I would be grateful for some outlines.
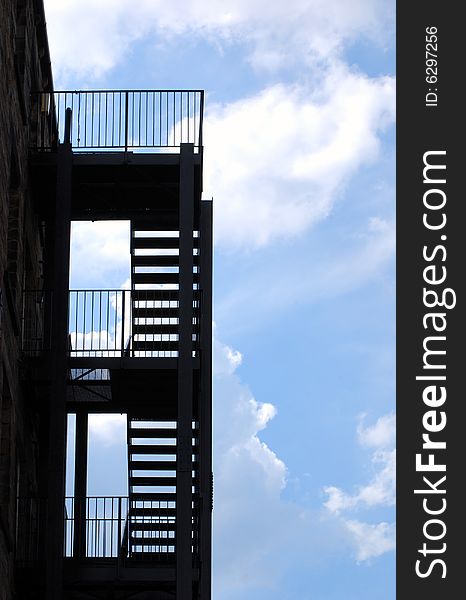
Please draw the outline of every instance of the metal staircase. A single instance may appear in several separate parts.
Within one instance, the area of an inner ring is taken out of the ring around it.
[[[43,347],[34,366],[41,397],[48,399],[41,410],[41,482],[49,503],[37,513],[35,497],[25,508],[30,520],[23,524],[27,531],[38,531],[29,544],[38,550],[23,579],[25,586],[18,596],[66,600],[98,599],[211,600],[212,427],[211,400],[212,300],[212,201],[201,201],[203,152],[202,137],[203,92],[199,90],[123,90],[39,92],[32,97],[37,135],[30,154],[30,175],[37,214],[45,225],[44,244],[48,261],[43,319],[38,319],[38,330],[43,326]],[[69,291],[69,269],[70,221],[126,220],[131,222],[131,289]],[[127,414],[128,496],[88,496],[88,416],[92,414]],[[66,415],[76,415],[74,464],[67,467],[74,482],[74,496],[64,498],[64,467],[66,460]],[[34,319],[44,299],[33,296]],[[46,339],[53,340],[50,353]]]
[[[171,229],[163,230],[149,218],[131,222],[131,279],[132,309],[131,313],[132,351],[134,356],[153,357],[177,357],[179,336],[179,231]],[[194,272],[193,277],[195,291],[198,285],[198,238],[194,237]],[[193,347],[197,340],[196,321],[194,326]],[[194,311],[197,305],[196,292],[194,291],[195,302]]]
[[[129,557],[144,560],[169,560],[174,557],[175,548],[176,524],[176,428],[174,423],[158,422],[128,417],[128,460],[129,482],[128,547]]]
[[[154,357],[173,357],[178,355],[179,323],[178,317],[179,299],[179,239],[177,231],[156,231],[151,223],[142,220],[139,222],[131,221],[131,274],[132,296],[132,349],[135,356]]]
[[[177,449],[176,440],[177,434],[176,423],[156,421],[128,416],[127,438],[128,446],[129,497],[128,520],[128,557],[148,561],[174,560],[176,549],[176,465]],[[198,499],[198,430],[193,422],[192,474],[193,494],[192,503],[194,524],[197,517]],[[193,536],[193,545],[197,542]]]

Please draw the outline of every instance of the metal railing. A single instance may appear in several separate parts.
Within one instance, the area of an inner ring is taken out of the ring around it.
[[[82,498],[66,497],[65,503],[64,550],[64,556],[68,558],[74,557],[79,558],[117,558],[125,554],[123,542],[124,534],[128,512],[128,498],[121,496],[110,496],[108,497],[90,497]]]
[[[69,320],[70,352],[71,356],[100,356],[105,357],[122,356],[128,347],[131,333],[130,307],[131,302],[131,290],[69,290]]]
[[[63,557],[70,559],[117,559],[122,562],[160,562],[173,561],[176,553],[176,500],[147,500],[134,493],[134,497],[122,496],[91,496],[83,498],[65,497],[63,540]],[[47,500],[39,498],[17,498],[17,518],[15,548],[15,561],[19,564],[29,565],[41,560],[44,556],[47,534]],[[198,549],[197,530],[198,526],[197,503],[193,496],[192,547],[193,560],[197,557]]]
[[[69,308],[70,356],[105,357],[144,357],[173,358],[178,356],[179,334],[179,289],[162,289],[122,290],[71,290]],[[193,356],[197,355],[199,344],[199,291],[195,289],[193,307]]]
[[[82,498],[66,497],[65,502],[64,554],[65,558],[118,558],[122,560],[140,561],[153,560],[170,560],[175,552],[175,501],[134,500],[124,496],[107,496]]]
[[[74,150],[91,151],[101,151],[114,149],[127,150],[161,149],[176,151],[182,143],[192,143],[198,152],[202,147],[202,134],[204,94],[203,90],[103,90],[99,91],[72,91],[40,92],[32,94],[32,109],[33,129],[36,133],[35,150],[50,150],[56,147],[58,141],[63,141],[66,109],[72,109],[71,135],[71,143]]]
[[[73,357],[139,357],[172,358],[178,357],[179,338],[179,291],[173,283],[173,290],[162,286],[148,289],[69,290],[69,354]],[[37,356],[52,349],[51,326],[53,315],[52,292],[40,290],[26,290],[24,294],[21,334],[21,346],[24,353],[30,356]],[[193,292],[192,355],[197,356],[199,349],[199,324],[201,291],[196,288]],[[90,380],[108,378],[102,373],[87,374],[83,371],[75,374],[76,378]]]

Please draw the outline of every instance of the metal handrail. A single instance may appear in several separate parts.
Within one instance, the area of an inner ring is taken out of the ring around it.
[[[36,92],[31,94],[33,125],[32,129],[35,133],[34,148],[38,150],[54,150],[58,141],[63,142],[66,109],[72,109],[71,143],[74,150],[86,151],[122,150],[126,152],[130,150],[145,151],[157,149],[161,151],[178,151],[182,143],[193,143],[196,152],[201,152],[204,102],[204,90],[169,90],[111,90]]]
[[[89,289],[69,290],[69,318],[68,322],[69,352],[70,357],[142,357],[173,358],[178,356],[179,328],[179,292],[174,283],[174,290],[163,286],[158,288],[137,290],[119,289]],[[22,324],[22,351],[29,356],[39,356],[42,352],[51,350],[52,344],[50,324],[53,318],[53,295],[50,291],[38,290],[24,290],[24,308],[21,320]],[[201,290],[193,290],[192,355],[197,357],[199,350],[199,339]],[[96,378],[94,373],[90,378]]]

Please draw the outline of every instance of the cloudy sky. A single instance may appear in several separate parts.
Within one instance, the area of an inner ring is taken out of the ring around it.
[[[215,439],[214,600],[386,600],[394,598],[394,144],[395,92],[394,2],[390,0],[266,0],[137,0],[45,0],[56,89],[199,88],[206,89],[204,197],[215,197]],[[120,223],[82,224],[73,228],[72,287],[121,287],[129,276],[128,224]],[[125,423],[116,416],[91,420],[90,494],[125,494],[126,475],[117,465],[125,457]]]

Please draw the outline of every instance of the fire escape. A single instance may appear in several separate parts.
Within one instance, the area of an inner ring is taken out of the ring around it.
[[[44,290],[26,290],[24,348],[42,404],[47,433],[41,443],[42,469],[41,498],[18,498],[18,581],[24,597],[74,600],[91,598],[210,600],[212,480],[211,436],[212,202],[201,200],[203,91],[92,91],[41,93],[32,97],[36,141],[29,159],[35,206],[43,222],[46,254]],[[131,242],[131,284],[129,289],[69,290],[70,221],[130,220]],[[88,415],[98,413],[127,414],[128,496],[89,497],[87,491],[88,447]],[[65,498],[66,423],[68,414],[76,414],[74,481],[74,496]]]

